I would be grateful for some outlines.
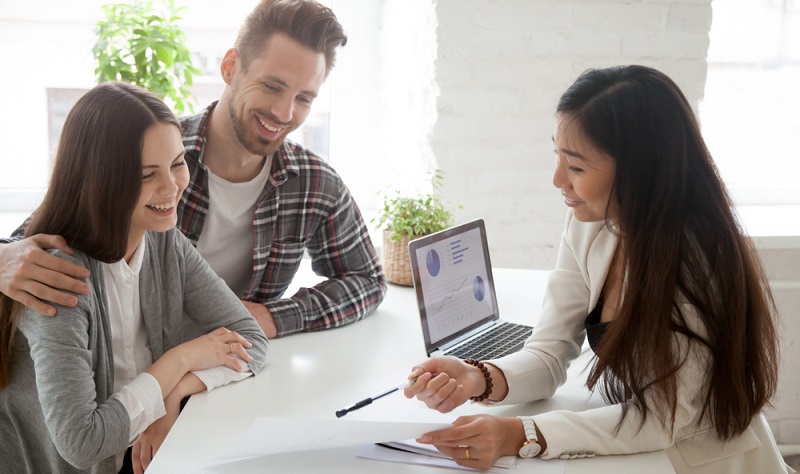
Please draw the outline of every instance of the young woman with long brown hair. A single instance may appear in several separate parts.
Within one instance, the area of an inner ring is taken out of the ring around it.
[[[539,456],[549,459],[665,450],[678,473],[785,472],[786,468],[760,412],[774,394],[777,382],[778,348],[771,295],[755,251],[732,213],[732,204],[705,145],[689,103],[674,82],[656,70],[638,65],[586,71],[562,96],[557,108],[554,138],[557,160],[553,181],[569,209],[556,266],[551,275],[540,320],[521,352],[483,363],[447,357],[430,359],[412,370],[418,381],[404,392],[445,413],[471,399],[490,404],[513,404],[550,397],[565,380],[568,363],[577,357],[586,338],[595,354],[587,385],[600,391],[610,405],[578,413],[557,410],[530,417],[469,416],[459,418],[450,429],[426,434],[423,439],[466,466],[486,469],[501,455]]]
[[[254,318],[177,229],[175,207],[188,182],[179,124],[163,102],[143,89],[122,83],[106,83],[91,90],[78,101],[66,119],[48,192],[26,228],[26,234],[48,233],[62,235],[74,254],[53,250],[56,256],[89,269],[89,295],[76,295],[77,307],[58,306],[59,317],[45,317],[0,295],[0,472],[119,472],[126,449],[133,444],[132,467],[141,473],[174,421],[184,396],[244,378],[262,368],[266,360],[267,340]],[[184,314],[209,334],[182,344]]]

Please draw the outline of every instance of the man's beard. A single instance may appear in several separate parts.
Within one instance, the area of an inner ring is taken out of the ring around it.
[[[248,136],[249,129],[245,120],[237,116],[233,102],[230,102],[228,109],[233,127],[240,143],[246,150],[255,155],[262,156],[270,156],[276,152],[281,146],[288,133],[292,130],[291,127],[286,127],[281,135],[275,139],[271,140],[260,136],[256,133],[253,137]]]

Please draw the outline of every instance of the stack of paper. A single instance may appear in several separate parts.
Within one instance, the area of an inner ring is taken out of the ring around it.
[[[379,443],[378,444],[386,447],[403,451],[425,455],[445,459],[451,459],[450,457],[440,452],[432,445],[418,443],[414,440],[406,440],[402,441],[395,441]],[[516,465],[517,457],[505,456],[498,459],[493,466],[498,468],[511,469]]]
[[[433,446],[418,443],[413,440],[404,440],[406,441],[385,442],[369,445],[359,446],[355,452],[356,456],[369,459],[409,464],[425,465],[453,469],[476,471],[473,469],[458,465],[454,460],[438,451]],[[535,472],[539,474],[564,474],[566,470],[566,461],[562,460],[520,459],[515,456],[505,456],[498,459],[493,466],[484,472],[503,474],[510,474],[520,469],[524,472]]]

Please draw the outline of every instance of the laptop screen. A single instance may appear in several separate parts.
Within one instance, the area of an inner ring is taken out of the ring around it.
[[[479,326],[499,318],[485,229],[483,220],[479,219],[413,240],[409,244],[409,252],[414,283],[426,347],[428,353]]]

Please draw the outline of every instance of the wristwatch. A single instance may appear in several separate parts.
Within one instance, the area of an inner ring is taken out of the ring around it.
[[[527,417],[519,416],[518,418],[522,421],[527,441],[523,444],[518,453],[521,458],[533,458],[540,454],[542,450],[541,446],[538,442],[535,425],[531,417]]]

